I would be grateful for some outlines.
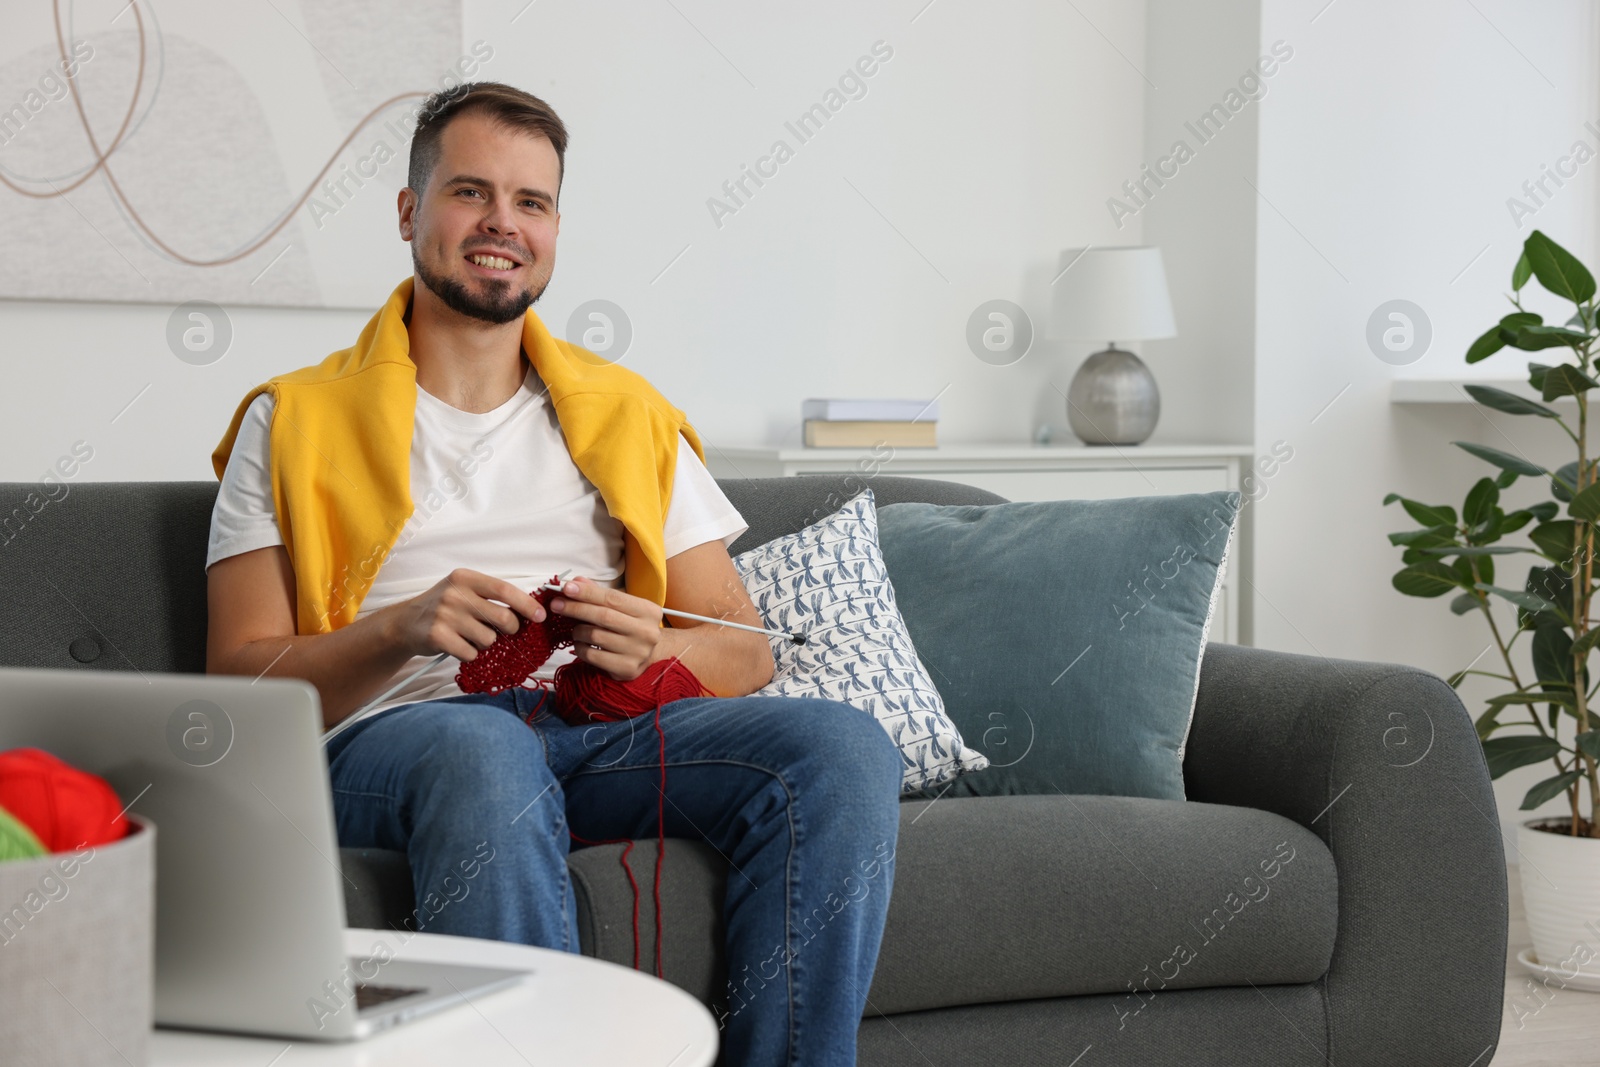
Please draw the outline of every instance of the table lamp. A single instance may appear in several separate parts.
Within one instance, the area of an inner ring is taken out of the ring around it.
[[[1135,354],[1116,348],[1117,341],[1170,338],[1177,335],[1160,248],[1152,246],[1069,249],[1061,252],[1061,270],[1054,284],[1052,330],[1058,338],[1109,342],[1108,348],[1090,355],[1075,373],[1068,391],[1068,419],[1073,432],[1087,445],[1136,445],[1151,436],[1159,417],[1159,393],[1152,373]]]

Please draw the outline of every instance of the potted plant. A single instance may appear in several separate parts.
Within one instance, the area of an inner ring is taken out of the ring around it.
[[[1471,674],[1504,682],[1505,691],[1489,698],[1475,723],[1492,778],[1524,766],[1547,762],[1551,773],[1529,789],[1520,807],[1528,811],[1565,794],[1568,815],[1522,823],[1518,837],[1519,865],[1530,929],[1539,965],[1600,975],[1600,824],[1596,817],[1600,729],[1588,661],[1600,640],[1600,621],[1590,613],[1600,575],[1595,559],[1600,513],[1600,460],[1589,447],[1588,393],[1600,388],[1594,277],[1577,259],[1537,229],[1526,240],[1512,272],[1510,300],[1515,309],[1471,343],[1465,361],[1474,364],[1506,346],[1540,354],[1546,362],[1529,362],[1529,382],[1540,400],[1485,385],[1464,386],[1475,402],[1500,412],[1546,419],[1569,437],[1571,460],[1551,469],[1525,455],[1458,440],[1452,443],[1499,470],[1470,487],[1459,510],[1389,494],[1383,504],[1398,503],[1422,528],[1389,534],[1405,565],[1391,581],[1403,595],[1451,598],[1450,609],[1457,614],[1482,613],[1504,670],[1466,669],[1450,680],[1455,687]],[[1552,325],[1522,306],[1522,289],[1531,280],[1577,309],[1563,325]],[[1547,479],[1552,499],[1508,511],[1500,506],[1500,493],[1523,476]],[[1537,557],[1519,587],[1496,577],[1496,557],[1527,553]],[[1502,627],[1493,610],[1499,600],[1515,608],[1515,627]],[[1526,635],[1531,671],[1519,669],[1512,653]],[[1505,537],[1525,530],[1526,544],[1503,544]],[[1559,411],[1550,403],[1570,397],[1576,410]]]

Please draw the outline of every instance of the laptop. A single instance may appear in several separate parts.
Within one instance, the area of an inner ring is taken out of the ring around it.
[[[346,876],[341,871],[317,690],[305,680],[136,672],[0,668],[0,750],[30,745],[107,779],[132,812],[150,819],[157,829],[154,1016],[157,1025],[317,1040],[355,1040],[419,1016],[464,1003],[466,996],[516,984],[532,972],[393,959],[415,928],[374,934],[373,956],[348,958],[344,946]]]

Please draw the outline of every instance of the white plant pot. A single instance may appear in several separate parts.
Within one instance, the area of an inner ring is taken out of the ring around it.
[[[1600,979],[1600,839],[1577,837],[1532,828],[1553,821],[1546,817],[1523,822],[1518,828],[1519,870],[1528,925],[1539,964]]]

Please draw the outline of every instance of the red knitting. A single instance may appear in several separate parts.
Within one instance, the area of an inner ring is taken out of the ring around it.
[[[541,589],[531,594],[546,610],[545,620],[538,624],[518,614],[519,628],[514,634],[502,634],[471,662],[463,662],[454,681],[466,693],[497,693],[515,686],[553,691],[555,713],[570,725],[616,722],[653,711],[658,743],[658,846],[654,884],[656,974],[663,977],[660,884],[664,855],[665,743],[660,724],[661,705],[678,699],[713,695],[677,657],[652,663],[634,680],[620,681],[584,660],[574,660],[556,669],[553,681],[540,680],[530,687],[523,684],[559,648],[574,646],[572,635],[575,619],[549,611],[553,590]],[[625,844],[620,858],[634,896],[633,934],[634,968],[639,970],[639,888],[627,859],[633,845],[630,840],[589,841],[568,830],[571,837],[582,845]],[[560,585],[558,575],[549,584]]]

